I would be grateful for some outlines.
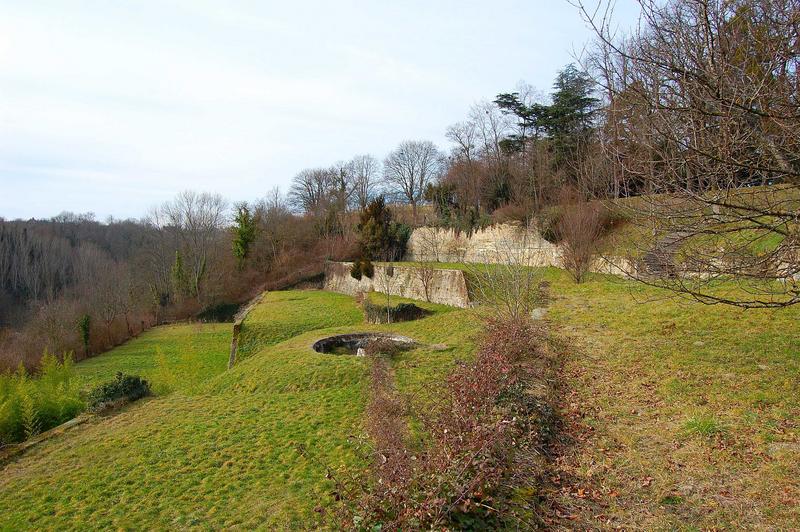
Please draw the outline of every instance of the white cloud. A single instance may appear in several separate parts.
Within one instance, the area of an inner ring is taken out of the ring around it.
[[[546,89],[557,67],[568,62],[569,42],[552,41],[546,49],[538,44],[543,35],[553,31],[548,11],[524,2],[505,0],[504,5],[415,2],[391,5],[352,1],[295,3],[279,2],[187,0],[92,3],[84,5],[43,0],[4,6],[0,29],[0,216],[48,216],[65,209],[129,216],[144,214],[147,206],[186,188],[215,189],[238,199],[255,198],[276,184],[284,184],[301,168],[329,163],[370,151],[380,157],[403,138],[425,137],[441,143],[446,125],[462,118],[471,102],[511,88],[523,77]],[[564,4],[554,2],[550,15],[579,36],[586,35],[576,14],[571,25],[563,21]]]

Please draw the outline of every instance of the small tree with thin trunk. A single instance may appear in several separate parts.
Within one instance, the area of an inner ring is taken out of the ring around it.
[[[528,319],[533,309],[541,305],[545,299],[541,288],[542,284],[541,276],[538,270],[529,265],[538,263],[537,249],[529,245],[529,237],[533,232],[525,228],[521,228],[521,237],[518,244],[501,241],[496,242],[494,253],[499,259],[496,264],[470,264],[466,270],[473,298],[480,304],[488,308],[492,317],[502,321],[516,322]]]
[[[433,279],[435,275],[435,269],[431,263],[423,263],[414,268],[414,274],[423,286],[424,295],[427,302],[431,302],[431,292],[433,283]]]
[[[384,267],[382,273],[379,277],[382,290],[386,297],[386,305],[387,323],[391,323],[391,299],[392,289],[396,281],[394,264],[391,262],[387,262]]]

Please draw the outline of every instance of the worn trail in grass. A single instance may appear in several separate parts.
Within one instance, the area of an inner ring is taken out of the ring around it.
[[[548,314],[554,335],[564,342],[565,368],[563,377],[565,436],[572,443],[561,447],[553,477],[558,480],[546,492],[555,525],[569,529],[614,526],[636,529],[800,529],[800,307],[777,310],[745,310],[722,305],[709,306],[675,297],[669,292],[611,276],[595,274],[585,284],[575,285],[564,271],[548,267],[540,270],[541,278],[550,282],[552,299]],[[441,264],[445,267],[467,270],[468,276],[482,265]],[[719,290],[737,290],[730,286],[720,286]]]
[[[404,354],[398,362],[398,374],[407,388],[426,389],[452,366],[453,358],[470,356],[475,323],[465,311],[444,312],[442,308],[418,322],[386,326],[363,325],[355,302],[349,297],[315,290],[269,293],[245,323],[245,358],[234,368],[210,380],[191,395],[180,391],[131,405],[127,409],[42,444],[4,468],[0,477],[0,529],[39,528],[229,528],[313,528],[319,519],[313,507],[329,502],[330,481],[325,480],[325,466],[353,465],[357,461],[347,437],[360,433],[365,400],[366,368],[363,358],[316,354],[309,346],[318,338],[339,332],[369,329],[394,329],[426,343],[446,343],[448,348],[440,351],[425,347]],[[305,445],[316,460],[304,459],[296,450],[297,443]]]

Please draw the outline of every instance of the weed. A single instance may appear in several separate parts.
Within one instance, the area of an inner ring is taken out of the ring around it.
[[[725,429],[714,417],[705,415],[701,415],[697,416],[693,416],[684,423],[683,430],[685,434],[694,434],[706,437],[711,437],[725,432]]]

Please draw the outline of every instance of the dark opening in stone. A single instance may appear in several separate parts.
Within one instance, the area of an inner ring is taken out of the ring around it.
[[[372,342],[390,343],[402,349],[407,349],[412,347],[417,343],[411,338],[397,334],[387,333],[372,332],[370,333],[357,333],[338,335],[325,338],[318,341],[313,344],[313,349],[319,353],[364,356],[366,347]]]

